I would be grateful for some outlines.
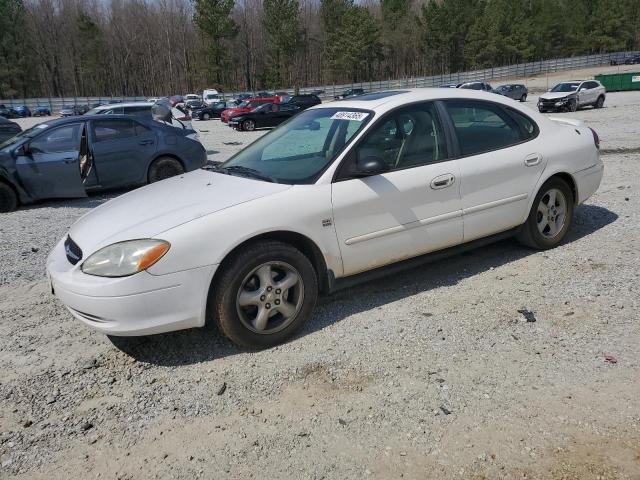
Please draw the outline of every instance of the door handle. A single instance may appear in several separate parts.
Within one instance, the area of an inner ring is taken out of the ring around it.
[[[74,158],[64,158],[62,163],[69,164],[75,163],[76,159]]]
[[[143,140],[138,143],[141,145],[150,145],[154,143],[153,140]]]
[[[455,183],[455,176],[452,174],[444,174],[433,178],[430,184],[432,189],[440,189],[448,187]]]
[[[541,161],[543,157],[539,154],[533,154],[526,157],[525,156],[524,162],[525,166],[529,167],[538,165]]]

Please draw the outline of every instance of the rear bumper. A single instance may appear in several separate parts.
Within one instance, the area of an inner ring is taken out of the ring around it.
[[[596,192],[599,187],[603,177],[604,167],[603,163],[600,160],[596,165],[574,173],[573,176],[576,182],[578,191],[578,205],[584,202]]]
[[[205,322],[206,302],[210,283],[217,266],[213,265],[164,275],[153,275],[145,271],[128,277],[118,278],[104,278],[84,274],[80,268],[80,264],[73,266],[67,261],[61,241],[51,253],[47,262],[47,270],[51,283],[52,291],[69,310],[73,316],[92,329],[114,336],[133,336],[153,334],[188,328],[203,326]]]

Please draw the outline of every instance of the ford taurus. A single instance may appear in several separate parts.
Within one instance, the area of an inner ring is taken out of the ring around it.
[[[223,164],[188,173],[127,193],[93,210],[74,224],[49,255],[48,270],[53,291],[77,319],[97,330],[114,336],[143,335],[201,326],[213,321],[234,343],[253,348],[273,346],[291,337],[310,318],[319,292],[331,291],[348,281],[388,272],[391,264],[403,266],[512,235],[531,248],[548,249],[560,245],[570,229],[575,207],[595,193],[603,174],[597,134],[577,121],[549,119],[504,97],[484,92],[455,89],[416,89],[369,94],[307,109],[237,153]]]

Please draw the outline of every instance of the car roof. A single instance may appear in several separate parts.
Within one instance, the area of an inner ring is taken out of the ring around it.
[[[123,107],[144,106],[149,106],[149,107],[153,106],[153,103],[149,102],[130,102],[126,103],[121,103],[102,105],[95,107],[97,109],[103,109],[105,110],[110,108],[119,107]]]
[[[513,101],[495,93],[473,90],[446,88],[435,88],[419,88],[380,92],[360,96],[321,104],[311,107],[312,109],[327,108],[347,108],[372,110],[378,113],[383,113],[396,107],[415,102],[424,101],[446,99],[462,99],[485,100],[503,104],[513,107]]]
[[[84,122],[90,120],[118,120],[116,119],[130,120],[134,119],[143,123],[147,124],[144,118],[138,117],[133,117],[129,115],[111,114],[96,114],[92,115],[84,115],[60,118],[49,121],[41,122],[50,127],[60,126],[66,124],[76,123],[80,121]]]

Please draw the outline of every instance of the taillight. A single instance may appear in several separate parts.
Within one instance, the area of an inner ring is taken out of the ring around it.
[[[601,148],[600,147],[600,140],[598,135],[594,129],[590,128],[591,131],[593,136],[594,143],[597,149]]]

